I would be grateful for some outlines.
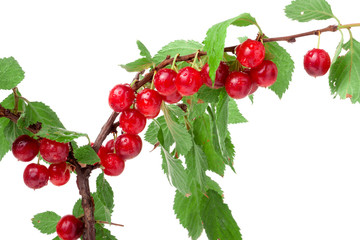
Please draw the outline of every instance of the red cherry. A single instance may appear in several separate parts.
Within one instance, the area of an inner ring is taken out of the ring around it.
[[[162,101],[162,97],[161,96],[157,91],[150,89],[145,88],[147,89],[143,89],[140,93],[139,92],[136,98],[136,104],[137,110],[141,113],[147,118],[154,118],[159,114]]]
[[[27,135],[21,135],[13,142],[12,147],[12,152],[15,157],[19,160],[24,162],[28,162],[35,158],[39,151],[39,145],[38,141],[34,139]]]
[[[180,69],[175,80],[175,84],[178,91],[182,96],[188,96],[192,95],[198,91],[202,85],[203,83],[202,81],[200,72],[191,67],[187,67]]]
[[[143,131],[146,125],[146,117],[137,110],[135,109],[129,109],[124,111],[123,111],[119,119],[119,125],[123,130],[124,132],[132,134],[137,134]]]
[[[117,155],[113,153],[108,153],[106,157],[103,159],[101,159],[101,165],[105,168],[103,169],[104,173],[105,174],[111,176],[116,176],[120,175],[123,171],[125,166],[125,163],[123,159]]]
[[[43,158],[47,161],[51,163],[58,163],[66,161],[69,153],[69,144],[67,143],[62,143],[47,139],[45,139],[45,138],[41,140],[40,147],[40,153]]]
[[[250,77],[247,73],[241,72],[232,72],[227,78],[225,83],[225,87],[226,91],[230,97],[237,99],[240,99],[246,97],[249,93],[251,89],[252,83]]]
[[[116,112],[121,112],[131,106],[135,98],[135,94],[133,89],[127,84],[119,84],[115,86],[114,86],[112,90],[110,92],[108,101],[111,108]]]
[[[154,77],[154,85],[158,92],[162,95],[170,95],[176,91],[176,87],[174,82],[176,78],[177,74],[175,70],[163,68],[158,71]]]
[[[105,145],[105,149],[106,148],[108,153],[114,153],[114,139],[110,139]]]
[[[252,80],[252,81],[256,82],[258,86],[264,87],[268,87],[275,83],[275,82],[277,78],[278,70],[276,64],[269,60],[264,60],[260,65],[250,70],[250,76]]]
[[[208,63],[205,64],[200,72],[201,73],[201,77],[204,84],[211,88],[217,89],[222,87],[225,85],[225,81],[227,77],[229,74],[229,69],[228,65],[224,62],[220,62],[220,64],[217,70],[216,69],[216,74],[214,86],[212,86],[212,81],[209,75],[209,67]]]
[[[252,83],[250,91],[248,95],[250,95],[254,93],[258,88],[258,86],[256,82],[252,81]]]
[[[69,181],[70,177],[70,172],[67,166],[66,162],[61,162],[63,163],[52,164],[49,166],[49,170],[50,182],[55,185],[57,186],[61,186],[65,184]]]
[[[236,55],[238,60],[243,66],[251,68],[258,66],[264,59],[265,57],[265,49],[264,45],[260,42],[255,40],[248,39],[236,48]]]
[[[330,56],[329,55],[325,50],[321,49],[314,48],[306,53],[304,57],[304,67],[306,71],[309,75],[314,77],[321,76],[325,75],[329,69],[331,64]]]
[[[112,152],[107,148],[105,146],[101,146],[99,149],[98,153],[96,154],[99,156],[100,160],[104,159],[108,156],[106,155]]]
[[[125,160],[134,158],[135,157],[141,152],[142,146],[142,142],[141,138],[137,135],[131,134],[122,134],[122,135],[118,137],[115,141],[115,148],[116,154]]]
[[[56,226],[56,231],[59,237],[63,240],[75,240],[79,238],[83,235],[84,229],[84,223],[74,216],[72,215],[67,215],[62,217],[59,221]]]
[[[23,175],[23,179],[25,184],[30,188],[34,189],[38,189],[43,187],[48,184],[49,176],[49,172],[46,166],[38,164],[32,163],[25,168]]]
[[[166,96],[164,96],[162,95],[163,100],[168,103],[173,104],[179,102],[182,98],[181,94],[177,91],[176,90],[173,94]]]

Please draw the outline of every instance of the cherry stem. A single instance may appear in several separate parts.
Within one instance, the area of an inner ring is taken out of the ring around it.
[[[176,65],[175,67],[177,57],[181,55],[180,54],[176,54],[173,61],[171,68],[172,70],[176,70],[175,69]]]
[[[17,114],[18,112],[18,106],[19,98],[17,92],[18,88],[17,90],[17,87],[16,87],[11,90],[13,90],[14,98],[14,103],[15,101],[14,106],[14,113]]]
[[[124,225],[115,223],[110,223],[105,221],[101,221],[100,220],[96,221],[97,223],[106,224],[113,225],[121,227],[124,227]]]
[[[318,38],[317,49],[319,49],[320,45],[320,37],[321,33],[319,31],[318,33]]]

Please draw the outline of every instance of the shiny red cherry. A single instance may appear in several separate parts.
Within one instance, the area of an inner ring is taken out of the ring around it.
[[[130,107],[132,105],[135,98],[135,94],[133,89],[127,84],[119,84],[115,86],[114,86],[112,90],[110,92],[108,100],[109,104],[110,107],[116,112],[121,112],[126,109]]]
[[[162,98],[160,94],[156,91],[151,89],[145,88],[139,93],[138,94],[136,98],[136,106],[137,110],[141,113],[147,118],[154,118],[159,114],[161,106],[162,100]]]
[[[162,69],[161,69],[155,74],[154,79],[154,85],[158,92],[162,95],[170,95],[176,91],[176,87],[174,82],[176,78],[177,74],[175,70],[169,69],[164,68]]]
[[[50,182],[56,186],[61,186],[65,184],[69,181],[70,177],[70,172],[67,166],[67,163],[65,162],[61,162],[63,163],[52,164],[50,165],[48,171],[49,169]]]
[[[192,95],[198,91],[202,85],[203,83],[202,81],[200,72],[191,67],[187,67],[180,69],[175,80],[175,84],[178,91],[182,96],[188,96]]]
[[[27,135],[21,135],[13,142],[12,147],[12,152],[13,154],[19,161],[28,162],[35,158],[39,151],[39,145],[38,141]]]
[[[182,99],[182,95],[177,91],[176,90],[173,94],[166,96],[164,96],[162,95],[163,100],[168,103],[171,104],[177,103],[178,102]]]
[[[330,57],[328,53],[325,50],[321,49],[314,48],[306,53],[304,57],[304,68],[309,75],[315,77],[322,76],[326,74],[330,67],[331,63]]]
[[[58,163],[66,161],[69,153],[69,144],[67,143],[62,143],[47,139],[45,139],[45,138],[41,140],[40,147],[40,153],[43,158],[47,161],[51,163]]]
[[[23,175],[23,178],[24,182],[29,188],[36,189],[42,188],[48,184],[49,176],[49,172],[46,166],[38,164],[32,163],[25,168]]]
[[[225,89],[229,96],[235,99],[240,99],[246,97],[249,93],[251,89],[252,83],[250,77],[247,73],[241,72],[232,72],[227,78],[225,84]]]
[[[269,60],[264,60],[260,65],[250,70],[250,76],[253,82],[254,81],[258,86],[263,87],[268,87],[275,83],[276,79],[277,79],[278,71],[276,64]]]
[[[56,231],[61,240],[75,240],[79,238],[83,235],[84,229],[84,223],[73,215],[67,215],[62,217],[59,221],[56,226]]]
[[[106,157],[103,159],[101,159],[101,165],[105,168],[103,169],[104,173],[105,174],[111,176],[116,176],[120,175],[123,171],[125,166],[125,163],[123,159],[116,154],[114,153],[108,153]]]
[[[131,159],[135,157],[141,152],[142,146],[142,142],[141,138],[137,135],[131,134],[121,134],[115,141],[115,148],[116,154],[120,157],[125,160]]]
[[[122,112],[119,119],[119,125],[122,129],[124,132],[132,134],[137,134],[143,131],[146,125],[146,117],[137,110],[135,109],[129,109]]]
[[[260,42],[255,40],[247,39],[246,41],[239,45],[236,49],[236,56],[238,60],[243,66],[251,68],[258,66],[264,59],[265,57],[265,49],[264,45]]]

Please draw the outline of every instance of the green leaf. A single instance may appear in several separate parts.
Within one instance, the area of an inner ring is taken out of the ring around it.
[[[61,218],[59,215],[54,212],[48,211],[46,212],[40,213],[35,215],[32,219],[32,222],[35,228],[36,228],[42,233],[47,234],[51,234],[55,232],[56,232],[56,226],[59,221]]]
[[[208,168],[207,163],[207,159],[205,154],[201,148],[194,141],[193,145],[194,144],[192,148],[185,157],[186,161],[187,169],[189,173],[200,187],[201,191],[205,190],[206,182],[206,176],[205,172]]]
[[[10,143],[7,139],[4,132],[5,128],[8,124],[10,120],[6,118],[0,118],[0,162],[5,155],[11,148],[11,144]]]
[[[247,122],[247,121],[240,112],[237,105],[236,101],[234,99],[230,98],[229,101],[229,105],[228,120],[228,124],[232,124],[243,123]]]
[[[187,113],[183,111],[180,107],[176,105],[172,105],[171,103],[171,105],[167,104],[167,109],[174,115],[178,117],[182,117],[186,115],[187,115]]]
[[[219,138],[220,143],[220,147],[224,141],[227,135],[227,129],[229,110],[229,105],[228,107],[229,101],[229,97],[226,92],[227,91],[223,90],[220,95],[219,98],[219,102],[217,103],[216,110],[216,120],[217,134]]]
[[[228,134],[225,140],[225,148],[227,153],[230,160],[230,163],[233,164],[233,162],[235,155],[235,147],[232,142],[231,139],[231,137],[229,131]]]
[[[189,236],[194,240],[199,238],[203,230],[202,222],[200,213],[200,209],[201,199],[197,193],[186,196],[182,193],[176,190],[176,194],[174,200],[174,204],[173,208],[177,218],[178,218],[182,226],[188,230]]]
[[[225,167],[224,161],[219,149],[214,146],[213,137],[213,133],[212,128],[210,123],[210,119],[208,115],[205,114],[201,117],[197,118],[194,122],[194,139],[197,145],[201,147],[206,156],[207,161],[208,169],[222,176],[224,175]]]
[[[32,133],[31,132],[25,129],[20,129],[17,125],[17,124],[11,121],[9,121],[7,125],[4,129],[4,133],[5,137],[9,143],[13,143],[17,137],[21,136],[19,135],[25,135],[23,134],[30,135],[31,137]]]
[[[110,185],[106,180],[104,176],[104,173],[101,173],[97,178],[96,182],[97,194],[98,197],[109,210],[112,211],[114,207],[114,196],[113,191]]]
[[[210,177],[206,176],[206,180],[207,188],[215,191],[221,196],[223,195],[223,192],[221,188],[218,183],[211,179]]]
[[[192,40],[187,41],[183,40],[176,40],[172,42],[171,42],[165,46],[160,50],[158,52],[153,58],[154,61],[156,65],[160,63],[164,60],[165,60],[167,56],[174,57],[178,54],[182,55],[186,55],[194,53],[199,50],[203,48],[202,44]]]
[[[209,74],[210,78],[214,81],[216,71],[223,57],[225,44],[225,40],[227,32],[227,28],[232,24],[236,26],[247,26],[253,24],[257,24],[255,20],[249,13],[244,13],[236,17],[216,24],[209,29],[208,29],[204,43],[204,51],[206,51],[209,58],[208,62],[209,66]]]
[[[209,240],[227,239],[236,240],[241,240],[242,238],[240,231],[240,229],[235,221],[227,204],[224,203],[222,198],[216,191],[210,190],[207,193],[207,198],[205,195],[202,199],[201,217],[202,219],[204,228]]]
[[[175,118],[170,111],[166,105],[164,104],[162,109],[163,109],[165,120],[168,128],[176,144],[176,148],[179,154],[186,155],[191,148],[192,146],[192,140],[191,136],[184,126],[176,122]]]
[[[59,142],[69,142],[80,137],[87,137],[88,139],[88,135],[83,133],[79,133],[77,132],[71,131],[61,128],[49,126],[43,126],[40,131],[36,134],[37,136],[45,138]]]
[[[173,138],[167,126],[164,116],[160,116],[149,124],[148,128],[145,134],[145,138],[143,138],[151,144],[154,145],[158,142],[158,135],[160,127],[161,127],[164,139],[164,145],[167,150],[174,142]]]
[[[96,240],[116,240],[118,239],[114,236],[110,234],[112,233],[107,229],[105,228],[101,225],[97,223],[95,224],[96,234]]]
[[[339,95],[342,100],[350,96],[353,103],[360,102],[360,43],[352,38],[342,47],[348,52],[343,56],[339,57],[331,66],[329,76],[329,81],[332,94]]]
[[[98,162],[100,162],[100,159],[97,154],[90,145],[84,145],[74,150],[74,155],[75,157],[80,163],[92,165]]]
[[[279,98],[282,98],[283,95],[288,88],[290,82],[292,77],[292,73],[294,70],[294,63],[289,53],[277,43],[275,42],[267,42],[269,43],[265,43],[266,54],[270,54],[273,58],[270,60],[273,61],[276,65],[278,70],[278,74],[276,82],[271,86],[269,88],[278,95]]]
[[[81,199],[78,199],[74,205],[72,213],[75,217],[79,218],[80,216],[84,214],[84,213],[81,203],[82,203]]]
[[[313,20],[324,20],[329,19],[334,17],[333,12],[332,14],[331,6],[324,0],[295,0],[285,7],[285,13],[287,17],[293,20],[296,20],[300,22],[307,22]]]
[[[54,111],[48,106],[41,102],[29,102],[26,106],[25,108],[25,112],[23,118],[24,123],[23,125],[24,127],[28,127],[29,125],[34,124],[38,122],[42,123],[42,127],[46,125],[62,128],[64,128],[64,126],[60,121],[58,117]]]
[[[155,121],[152,121],[148,126],[148,127],[144,135],[144,139],[151,144],[154,145],[158,142],[157,137],[160,127],[157,125]]]
[[[56,236],[56,237],[51,240],[62,240],[58,237],[60,236]]]
[[[13,88],[17,86],[24,78],[24,72],[18,63],[13,57],[8,57],[10,58],[1,58],[0,61],[0,89],[4,89],[8,90]]]
[[[147,69],[153,66],[153,62],[150,60],[146,58],[141,58],[126,64],[119,65],[127,71],[130,72],[139,72]]]
[[[343,48],[344,42],[343,34],[341,34],[341,39],[336,49],[332,60],[332,64],[337,60]]]
[[[140,55],[146,58],[147,60],[152,61],[152,59],[151,55],[149,51],[141,41],[137,40],[137,43],[136,41],[139,51],[140,49]]]
[[[222,90],[221,88],[219,89],[214,89],[210,88],[205,85],[204,85],[199,89],[197,97],[205,102],[210,103],[217,103],[219,100],[219,95]]]
[[[189,189],[187,185],[187,173],[186,173],[183,165],[181,160],[173,157],[162,145],[161,148],[161,155],[163,159],[162,167],[171,185],[175,186],[181,193],[185,194],[189,193]]]

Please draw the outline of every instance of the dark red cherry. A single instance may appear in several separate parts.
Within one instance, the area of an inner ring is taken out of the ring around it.
[[[201,73],[201,77],[204,84],[211,88],[217,89],[223,87],[224,87],[226,78],[229,74],[229,69],[228,65],[224,62],[220,62],[220,64],[217,70],[216,69],[216,74],[214,86],[212,86],[212,81],[209,75],[209,67],[208,63],[205,64],[200,72]]]
[[[98,153],[96,154],[99,156],[100,160],[104,159],[108,156],[106,155],[110,153],[115,153],[113,152],[112,152],[107,148],[105,146],[101,146],[99,149]]]
[[[13,142],[12,147],[12,152],[15,157],[19,160],[24,162],[28,162],[35,158],[39,151],[39,145],[38,141],[34,139],[27,135],[21,135]]]
[[[254,93],[258,88],[258,84],[257,86],[256,82],[252,81],[251,87],[250,91],[248,95],[250,95]]]
[[[277,78],[278,70],[276,64],[269,60],[264,60],[260,65],[250,70],[250,74],[251,80],[255,82],[258,86],[263,87],[268,87],[275,83],[275,82]]]
[[[202,85],[203,83],[202,81],[200,72],[191,67],[187,67],[180,69],[175,80],[175,84],[178,91],[182,96],[188,96],[192,95],[198,91]]]
[[[125,160],[134,158],[135,157],[141,152],[142,146],[142,142],[141,138],[137,135],[131,134],[121,134],[115,141],[115,148],[116,154],[120,157]]]
[[[329,69],[331,64],[330,56],[329,55],[325,50],[321,49],[314,48],[306,53],[304,57],[304,68],[309,75],[314,77],[321,76],[325,75]]]
[[[136,98],[136,104],[137,110],[141,113],[147,118],[154,118],[159,114],[161,106],[162,100],[162,98],[160,94],[156,91],[151,89],[145,88],[139,93],[138,94]]]
[[[146,117],[137,110],[135,109],[129,109],[122,112],[119,119],[119,125],[122,129],[124,132],[132,134],[137,134],[143,131],[146,125]]]
[[[237,99],[240,99],[246,97],[249,93],[251,89],[252,83],[250,77],[247,73],[241,72],[232,72],[227,78],[225,83],[225,87],[226,91],[230,97]]]
[[[176,87],[174,82],[176,78],[177,74],[175,70],[169,69],[164,68],[162,69],[161,69],[155,74],[154,79],[154,85],[158,92],[162,95],[170,95],[176,91]]]
[[[264,45],[260,42],[255,40],[247,39],[246,41],[239,45],[236,49],[236,56],[238,60],[243,66],[251,68],[258,66],[264,59],[265,57],[265,49]]]
[[[103,159],[101,159],[101,164],[104,168],[104,170],[103,168],[104,174],[111,176],[116,176],[120,175],[123,171],[125,166],[125,163],[123,159],[114,153],[110,153]]]
[[[84,229],[84,223],[73,215],[67,215],[62,217],[59,221],[56,226],[56,231],[61,240],[75,240],[79,238],[83,235]]]
[[[61,186],[65,184],[69,181],[70,177],[70,172],[67,166],[67,163],[65,162],[61,162],[63,163],[52,164],[50,165],[48,171],[49,169],[50,182],[55,185],[57,186]]]
[[[114,139],[110,139],[105,145],[105,149],[106,148],[108,153],[114,153]]]
[[[176,90],[173,94],[166,96],[164,96],[162,95],[163,100],[168,103],[171,104],[173,104],[179,102],[182,98],[181,94],[177,91]]]
[[[23,175],[23,179],[25,184],[30,188],[34,189],[38,189],[43,187],[48,184],[49,176],[49,172],[46,166],[38,164],[32,163],[25,168]]]
[[[69,153],[69,144],[67,143],[62,143],[47,139],[45,139],[45,138],[41,140],[40,147],[40,153],[43,158],[47,161],[51,163],[58,163],[66,161]]]
[[[133,89],[127,84],[119,84],[115,86],[114,86],[112,90],[110,92],[108,101],[111,108],[116,112],[121,112],[126,109],[130,107],[132,105],[135,98],[135,94]]]

